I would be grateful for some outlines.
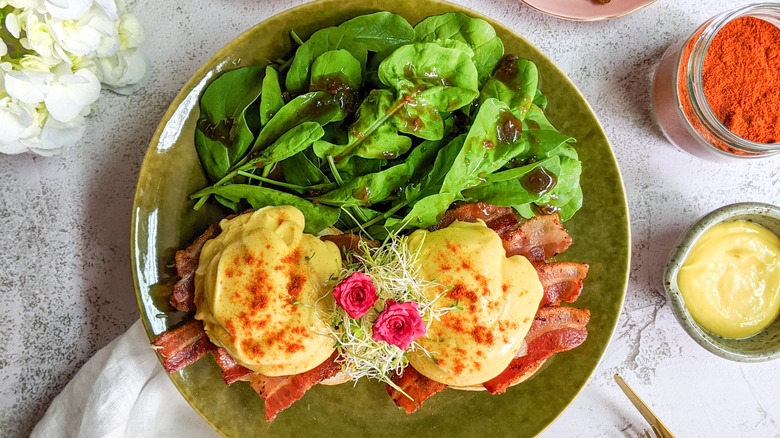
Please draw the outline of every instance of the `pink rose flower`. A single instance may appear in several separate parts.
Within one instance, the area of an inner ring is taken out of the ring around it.
[[[417,339],[426,333],[426,327],[418,309],[418,303],[411,302],[399,303],[389,299],[385,303],[384,311],[380,313],[372,329],[373,333],[372,338],[376,341],[384,341],[405,350]]]
[[[377,300],[376,288],[369,276],[362,273],[357,272],[352,274],[337,285],[333,291],[333,295],[338,305],[344,309],[351,318],[357,319],[363,316],[370,310]]]

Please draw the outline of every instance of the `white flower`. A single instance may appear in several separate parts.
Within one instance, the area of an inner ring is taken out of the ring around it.
[[[60,122],[69,122],[76,118],[86,107],[96,101],[100,93],[100,84],[98,78],[89,70],[81,69],[72,74],[69,69],[61,69],[51,84],[45,99],[46,108],[52,118]]]
[[[120,94],[129,94],[135,91],[141,87],[147,78],[149,73],[149,65],[148,60],[142,51],[136,47],[131,49],[121,50],[113,57],[101,58],[97,58],[98,75],[103,83],[110,89]]]
[[[56,58],[45,58],[35,55],[28,54],[23,56],[18,62],[18,65],[23,69],[28,71],[43,72],[49,72],[60,63],[60,60]]]
[[[53,74],[48,72],[32,71],[27,70],[17,71],[13,70],[4,74],[4,87],[9,96],[21,102],[33,104],[41,102],[45,99],[49,89],[49,85],[54,78]]]
[[[138,18],[132,14],[126,13],[120,17],[119,24],[119,38],[121,42],[120,49],[125,49],[139,47],[141,43],[145,38],[145,31],[143,26]]]
[[[27,137],[38,135],[38,129],[34,119],[24,106],[15,101],[11,98],[7,96],[0,99],[0,130],[3,134],[0,138],[0,153],[11,154],[16,154],[24,152],[28,149],[21,143],[20,139]]]
[[[76,20],[82,17],[85,13],[93,4],[93,0],[45,0],[44,3],[46,10],[54,17],[60,20]]]
[[[143,27],[136,17],[128,13],[123,0],[0,0],[0,9],[5,9],[4,26],[5,40],[0,39],[0,153],[13,154],[29,151],[46,156],[53,155],[78,142],[85,132],[85,122],[100,94],[102,81],[107,88],[123,94],[128,94],[140,88],[147,78],[149,71],[148,61],[139,48],[145,36]],[[19,50],[24,56],[18,58]]]
[[[85,56],[92,55],[100,48],[105,51],[103,38],[107,36],[113,37],[118,34],[117,26],[112,22],[100,8],[93,8],[77,20],[51,20],[49,23],[53,34],[58,44],[66,51],[75,56]]]
[[[40,134],[40,141],[37,145],[27,144],[30,150],[40,155],[47,156],[58,154],[65,148],[73,145],[79,141],[83,135],[86,129],[85,117],[79,115],[72,120],[66,123],[61,122],[51,117],[47,119]]]
[[[40,20],[38,14],[28,14],[26,22],[26,32],[29,48],[37,53],[44,58],[61,58],[61,54],[55,51],[55,39],[48,24]]]

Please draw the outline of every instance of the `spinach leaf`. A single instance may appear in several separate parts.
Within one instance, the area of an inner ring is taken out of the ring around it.
[[[445,178],[440,192],[459,193],[463,190],[473,187],[485,181],[486,176],[498,170],[511,159],[526,152],[530,146],[521,138],[521,121],[512,114],[507,105],[495,99],[487,99],[480,107],[478,112],[465,140],[462,148]]]
[[[475,57],[474,56],[474,52],[472,48],[467,43],[454,39],[438,39],[438,38],[431,41],[443,47],[447,48],[456,49],[462,51],[471,58]]]
[[[552,190],[545,194],[535,203],[540,206],[558,212],[562,221],[569,220],[582,204],[582,191],[579,182],[582,170],[581,162],[576,157],[576,152],[572,146],[566,144],[560,149],[568,154],[575,153],[575,159],[565,155],[557,155],[560,159],[561,170],[558,176],[556,185]]]
[[[328,91],[319,87],[326,87],[330,81],[337,80],[342,86],[346,86],[356,89],[360,88],[363,79],[362,76],[363,72],[359,61],[346,50],[340,49],[326,52],[316,58],[311,67],[311,80],[312,84],[310,89],[313,91]]]
[[[260,105],[260,115],[261,125],[266,125],[269,121],[284,105],[282,94],[277,71],[271,66],[266,66],[265,75],[262,85],[262,91]]]
[[[456,49],[446,48],[434,43],[414,43],[403,46],[396,50],[380,64],[378,74],[381,82],[395,90],[399,98],[420,105],[428,105],[438,111],[453,111],[470,103],[479,95],[477,73],[474,64],[464,52]]]
[[[254,138],[252,130],[246,120],[246,111],[262,92],[262,67],[244,67],[224,73],[209,84],[200,99],[201,116],[195,131],[195,147],[204,170],[211,181],[216,181],[223,177],[246,153]]]
[[[417,24],[414,29],[418,41],[433,41],[439,39],[453,39],[467,43],[474,50],[473,60],[479,74],[479,83],[481,84],[488,80],[503,54],[503,45],[490,24],[483,20],[469,17],[461,13],[447,13],[442,15],[429,17]]]
[[[209,193],[235,203],[245,200],[256,210],[268,206],[278,206],[289,205],[301,210],[306,220],[304,232],[315,234],[336,223],[339,218],[340,209],[323,205],[317,205],[291,194],[264,187],[244,184],[231,184],[208,189]]]
[[[515,116],[521,120],[525,119],[527,113],[537,92],[538,78],[538,70],[533,62],[510,55],[506,55],[501,61],[492,78],[483,86],[480,96],[481,103],[490,98],[495,98],[508,105]]]
[[[393,128],[386,127],[386,123],[391,120],[396,130],[409,133],[427,139],[439,139],[443,137],[444,125],[440,111],[452,111],[468,104],[478,96],[477,88],[476,69],[465,53],[459,50],[445,48],[433,43],[415,43],[400,47],[379,66],[379,78],[385,84],[394,88],[398,96],[395,101],[391,101],[391,95],[381,90],[373,92],[361,108],[359,118],[350,130],[350,139],[347,145],[318,144],[316,148],[319,156],[335,154],[335,160],[340,161],[353,155],[392,158],[407,151],[411,141],[399,137]],[[369,147],[358,150],[367,141]]]
[[[342,213],[336,225],[336,227],[343,231],[351,230],[359,227],[364,223],[361,217],[365,217],[367,221],[377,220],[383,216],[383,212],[364,207],[353,207],[349,209],[342,209]],[[376,234],[371,233],[372,237],[376,237]]]
[[[533,99],[533,104],[543,109],[547,106],[547,99],[545,95],[539,90],[537,88],[535,95]]]
[[[389,230],[397,231],[403,228],[426,228],[436,224],[443,214],[456,199],[456,195],[451,193],[441,193],[428,196],[418,200],[414,203],[412,208],[403,219],[391,218],[386,219],[385,225]]]
[[[409,137],[399,135],[397,129],[393,123],[385,123],[385,119],[392,117],[392,106],[396,104],[391,90],[373,90],[365,99],[358,110],[358,118],[348,130],[348,144],[339,145],[321,141],[314,144],[314,152],[319,157],[324,159],[327,155],[338,156],[345,152],[351,143],[358,145],[343,157],[356,156],[371,159],[391,159],[407,152],[413,143]]]
[[[450,204],[461,197],[459,193],[439,193],[444,179],[461,149],[466,138],[466,134],[462,134],[449,142],[446,146],[437,150],[435,161],[424,177],[419,187],[414,186],[408,187],[405,191],[406,202],[413,207],[402,219],[394,218],[388,218],[385,224],[388,229],[398,231],[403,227],[425,228],[435,224],[448,208]],[[411,164],[420,162],[424,155],[427,161],[430,151],[421,151],[419,155],[415,156],[414,150],[407,162]]]
[[[312,121],[307,121],[293,127],[282,135],[271,145],[261,152],[242,167],[248,170],[253,166],[261,168],[290,158],[308,148],[313,143],[324,135],[324,131],[322,127],[319,123]]]
[[[560,158],[555,156],[544,160],[509,170],[489,175],[486,182],[463,192],[463,196],[467,199],[486,202],[493,205],[509,207],[514,205],[538,202],[542,196],[554,188],[557,184],[557,180],[561,172]]]
[[[328,93],[321,91],[315,91],[297,97],[282,107],[277,113],[262,129],[256,139],[248,156],[250,158],[259,154],[262,150],[275,141],[284,133],[301,123],[307,121],[313,121],[323,125],[334,120],[338,120],[343,117],[338,102]]]
[[[356,177],[337,189],[331,191],[319,197],[315,198],[318,202],[329,205],[336,205],[344,207],[355,206],[369,206],[384,201],[397,189],[405,184],[409,179],[413,170],[408,164],[404,163],[386,169],[381,171]]]
[[[310,82],[310,69],[315,59],[327,51],[345,49],[360,63],[362,71],[367,63],[367,49],[364,43],[357,40],[348,32],[343,29],[335,27],[329,27],[316,32],[303,44],[297,50],[286,76],[286,87],[288,91],[295,93],[306,91]]]
[[[355,40],[364,44],[368,50],[375,52],[396,48],[404,44],[411,43],[415,38],[415,32],[411,25],[401,16],[388,12],[378,12],[378,13],[363,15],[356,17],[337,26],[351,35]]]
[[[346,160],[343,160],[336,164],[338,170],[345,181],[347,181],[357,177],[381,171],[387,164],[387,160],[366,159],[361,157],[355,157],[353,156]]]
[[[305,151],[297,153],[281,162],[282,169],[286,182],[296,185],[303,186],[311,186],[330,182],[326,176],[306,155]]]

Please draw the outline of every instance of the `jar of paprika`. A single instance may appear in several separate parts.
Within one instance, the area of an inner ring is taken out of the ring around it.
[[[769,156],[780,152],[780,3],[761,3],[745,6],[722,13],[707,21],[690,35],[673,43],[662,57],[654,78],[653,103],[656,119],[667,138],[678,147],[694,155],[715,161],[727,161],[734,158],[752,158]]]

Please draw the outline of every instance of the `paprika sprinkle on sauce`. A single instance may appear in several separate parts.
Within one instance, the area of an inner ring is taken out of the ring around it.
[[[761,143],[780,143],[780,28],[770,22],[753,17],[741,17],[731,21],[722,28],[713,39],[705,55],[703,69],[703,87],[707,102],[716,116],[732,133],[751,141]]]

